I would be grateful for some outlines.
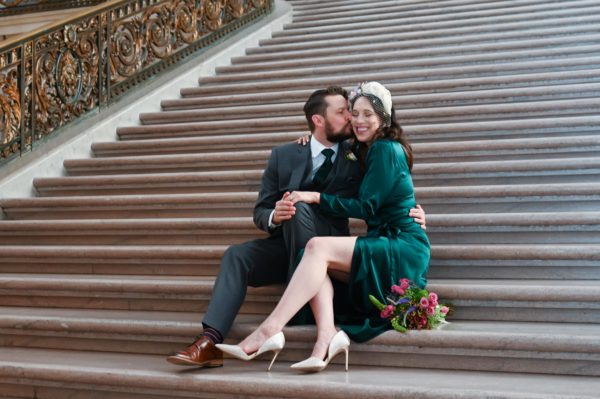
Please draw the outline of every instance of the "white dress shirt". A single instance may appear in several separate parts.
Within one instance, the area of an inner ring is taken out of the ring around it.
[[[326,158],[322,151],[327,148],[333,149],[334,153],[331,159],[332,164],[335,161],[339,147],[339,144],[337,143],[330,147],[325,146],[312,136],[310,142],[311,155],[312,161],[311,180],[313,179],[317,171],[322,165],[325,162]],[[271,229],[278,227],[281,224],[274,224],[272,221],[274,215],[275,209],[270,214],[268,227]]]

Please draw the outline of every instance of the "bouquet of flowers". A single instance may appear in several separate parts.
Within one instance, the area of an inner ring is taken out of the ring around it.
[[[443,324],[447,324],[445,318],[449,311],[448,307],[438,303],[438,298],[437,294],[420,288],[406,278],[399,280],[399,285],[392,285],[391,292],[386,299],[388,304],[382,303],[372,295],[369,295],[369,299],[380,312],[382,318],[390,320],[392,327],[399,332],[405,332],[409,330],[433,329],[438,327]]]

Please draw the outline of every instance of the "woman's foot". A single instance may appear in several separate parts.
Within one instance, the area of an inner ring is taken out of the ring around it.
[[[250,354],[255,352],[271,337],[279,332],[278,330],[261,325],[253,332],[241,342],[240,341],[239,346],[246,354]]]
[[[334,328],[326,331],[319,331],[318,333],[317,340],[314,345],[311,357],[315,357],[319,359],[324,359],[327,357],[329,345],[333,337],[338,331]]]

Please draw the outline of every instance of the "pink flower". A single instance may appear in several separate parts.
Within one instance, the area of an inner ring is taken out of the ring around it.
[[[390,305],[387,305],[380,313],[380,317],[384,318],[388,318],[393,312],[394,310],[394,306]]]
[[[427,298],[426,297],[422,297],[420,300],[420,305],[419,303],[420,308],[424,309],[428,307],[429,307],[429,302]]]
[[[399,295],[404,295],[405,293],[404,289],[397,285],[392,285],[391,289],[392,293]]]
[[[438,295],[436,293],[432,292],[429,295],[429,300],[432,302],[437,302],[438,300]]]
[[[445,315],[446,314],[449,312],[449,308],[446,306],[442,306],[440,310],[441,313]]]
[[[426,313],[428,316],[432,316],[435,315],[435,307],[429,307],[426,309]]]
[[[409,287],[410,283],[408,279],[404,278],[399,281],[400,285],[401,288],[405,290]]]

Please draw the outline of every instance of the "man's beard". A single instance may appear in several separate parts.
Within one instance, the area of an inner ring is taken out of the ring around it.
[[[325,121],[325,134],[328,141],[333,143],[337,143],[342,142],[350,138],[354,137],[351,127],[350,123],[338,131],[334,131],[331,125],[328,121]]]

